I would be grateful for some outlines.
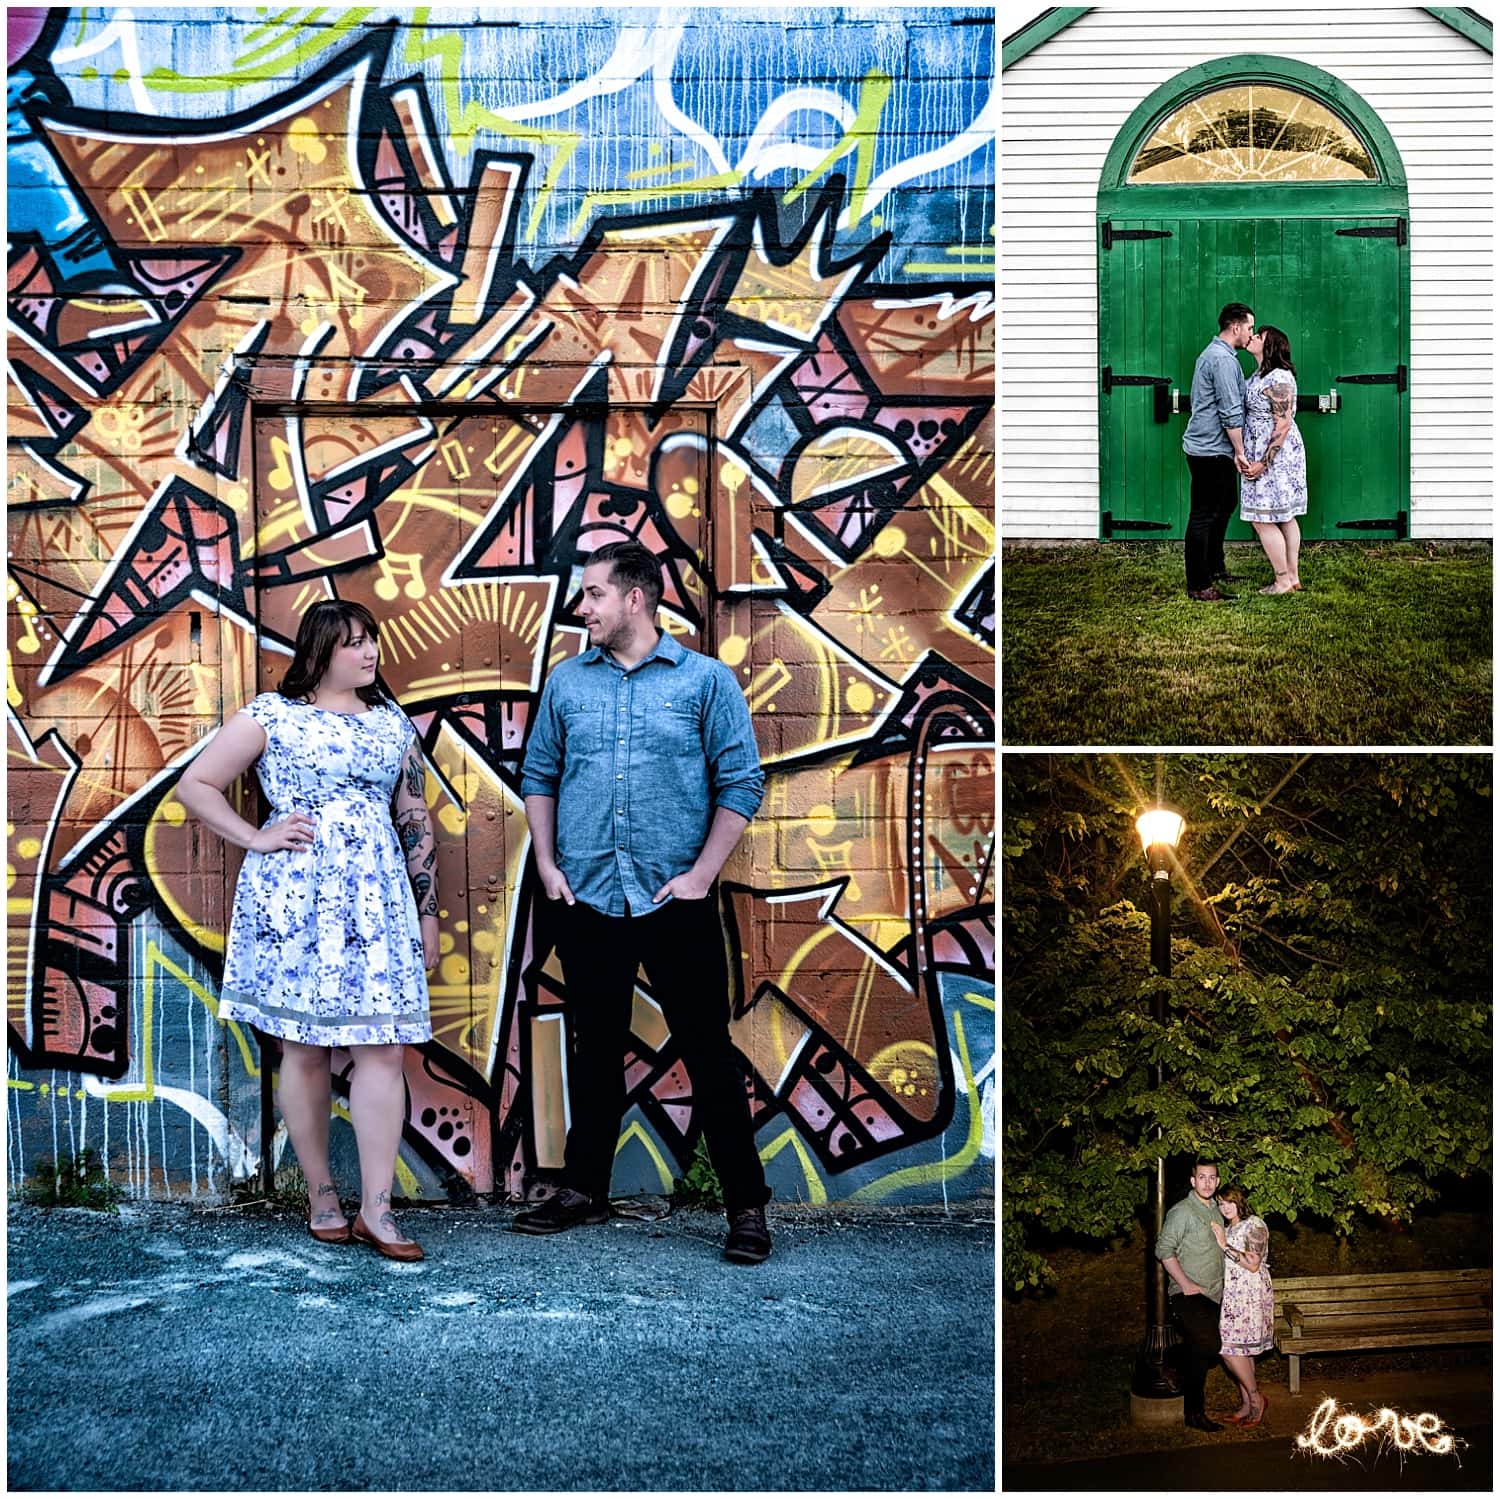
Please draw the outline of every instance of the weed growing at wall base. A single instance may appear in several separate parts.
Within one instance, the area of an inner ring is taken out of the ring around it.
[[[59,1164],[49,1157],[39,1159],[35,1177],[24,1186],[21,1195],[26,1202],[43,1207],[80,1207],[116,1213],[118,1200],[124,1195],[122,1189],[107,1179],[102,1162],[92,1149],[85,1148]]]
[[[724,1205],[722,1187],[709,1157],[704,1140],[700,1137],[695,1145],[693,1157],[684,1175],[674,1181],[672,1194],[675,1203],[680,1206],[722,1209]]]
[[[1333,543],[1303,548],[1301,594],[1264,598],[1257,591],[1271,573],[1256,546],[1230,546],[1232,603],[1198,604],[1185,597],[1180,545],[1105,544],[1078,548],[1007,547],[1002,556],[1004,742],[1008,745],[1127,744],[1482,744],[1491,735],[1491,548],[1486,544],[1447,547],[1424,542],[1373,546]]]

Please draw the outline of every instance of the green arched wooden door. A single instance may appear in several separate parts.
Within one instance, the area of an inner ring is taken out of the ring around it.
[[[1288,59],[1239,55],[1194,68],[1163,85],[1132,114],[1109,152],[1098,200],[1101,537],[1117,539],[1181,538],[1188,514],[1188,475],[1181,448],[1194,360],[1217,330],[1217,313],[1227,301],[1247,302],[1260,325],[1274,325],[1290,335],[1299,388],[1298,422],[1309,456],[1309,510],[1302,529],[1307,538],[1405,537],[1409,510],[1409,235],[1405,175],[1393,141],[1366,103],[1328,74]],[[1229,535],[1252,534],[1236,519]]]

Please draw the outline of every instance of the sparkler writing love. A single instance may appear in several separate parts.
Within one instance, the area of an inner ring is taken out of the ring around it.
[[[1457,1440],[1435,1413],[1406,1415],[1386,1407],[1365,1418],[1351,1412],[1339,1413],[1336,1400],[1328,1397],[1316,1408],[1305,1431],[1296,1438],[1298,1449],[1324,1457],[1340,1457],[1372,1439],[1378,1443],[1390,1443],[1403,1453],[1453,1454]]]

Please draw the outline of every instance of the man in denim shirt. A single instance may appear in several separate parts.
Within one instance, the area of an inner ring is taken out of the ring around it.
[[[587,626],[592,649],[552,670],[528,742],[521,784],[540,882],[556,918],[556,952],[565,977],[574,1044],[569,1090],[571,1112],[561,1190],[544,1204],[516,1215],[515,1229],[547,1234],[608,1219],[608,1183],[626,1094],[623,1066],[638,966],[643,965],[686,1066],[710,1158],[723,1187],[729,1224],[725,1257],[744,1263],[763,1261],[772,1250],[763,1210],[769,1195],[754,1138],[742,1061],[728,1037],[728,967],[711,885],[760,804],[764,784],[748,709],[733,674],[722,664],[684,648],[655,624],[661,586],[658,560],[637,542],[600,547],[584,571],[580,616]]]
[[[1232,597],[1215,586],[1216,580],[1228,578],[1223,540],[1238,497],[1238,476],[1247,470],[1242,441],[1247,385],[1234,351],[1246,347],[1254,331],[1254,314],[1248,306],[1232,301],[1219,314],[1219,332],[1196,360],[1190,393],[1191,415],[1183,435],[1183,447],[1190,472],[1190,513],[1185,536],[1186,585],[1190,597],[1202,601],[1219,601]]]

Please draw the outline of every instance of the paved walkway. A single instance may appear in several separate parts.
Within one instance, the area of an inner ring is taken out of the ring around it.
[[[1251,1440],[1240,1434],[1203,1434],[1188,1447],[1102,1459],[1041,1464],[1002,1463],[1001,1488],[1005,1493],[1233,1489],[1248,1492],[1352,1491],[1410,1493],[1493,1490],[1492,1380],[1489,1369],[1389,1372],[1359,1378],[1339,1376],[1336,1355],[1319,1360],[1304,1358],[1301,1394],[1292,1398],[1285,1386],[1267,1385],[1269,1435]],[[1454,1456],[1405,1456],[1371,1442],[1339,1460],[1309,1455],[1295,1445],[1319,1405],[1329,1396],[1337,1400],[1339,1410],[1366,1416],[1386,1405],[1409,1415],[1428,1410],[1441,1416],[1463,1443]],[[1227,1390],[1211,1375],[1209,1403]]]
[[[724,1220],[701,1211],[580,1229],[546,1240],[502,1232],[509,1209],[409,1209],[401,1222],[429,1251],[422,1265],[396,1266],[364,1248],[317,1245],[289,1212],[154,1205],[111,1215],[12,1207],[9,1216],[9,1484],[16,1489],[230,1490],[992,1490],[995,1482],[993,1211],[771,1210],[777,1252],[761,1267],[732,1266],[719,1258]]]

